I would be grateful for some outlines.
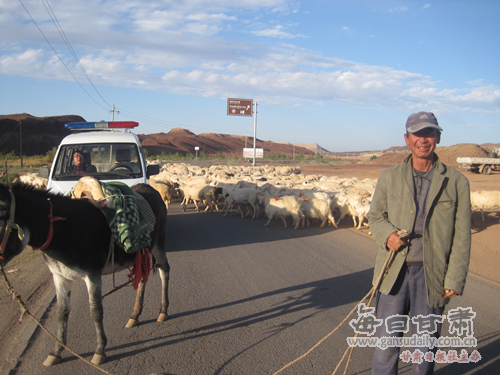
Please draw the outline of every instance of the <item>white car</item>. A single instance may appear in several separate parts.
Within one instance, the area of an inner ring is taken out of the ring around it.
[[[64,127],[77,131],[63,139],[57,149],[51,169],[47,167],[40,167],[39,175],[48,179],[47,189],[55,193],[67,194],[76,184],[83,174],[91,176],[103,182],[119,181],[131,186],[140,183],[146,183],[149,176],[159,173],[159,165],[147,165],[144,154],[138,137],[129,130],[140,125],[136,122],[97,122],[67,123]],[[76,152],[83,154],[83,161],[85,168],[76,172],[73,157]]]

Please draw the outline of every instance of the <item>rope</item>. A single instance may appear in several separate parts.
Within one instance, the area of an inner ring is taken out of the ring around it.
[[[109,375],[113,375],[94,364],[73,351],[65,345],[44,327],[41,323],[29,310],[19,293],[15,292],[14,288],[11,285],[4,271],[3,264],[0,264],[0,270],[6,283],[7,287],[7,292],[12,295],[13,300],[18,302],[21,307],[22,313],[21,312],[20,322],[22,319],[22,315],[26,314],[32,318],[42,330],[46,333],[60,345],[78,358],[105,374]]]
[[[302,355],[287,364],[273,374],[273,375],[277,375],[287,368],[304,358],[308,355],[343,325],[347,320],[357,309],[360,304],[370,295],[370,298],[366,307],[370,306],[371,302],[383,279],[387,274],[396,252],[394,251],[389,251],[388,257],[376,281],[370,290],[356,305],[348,314],[340,324],[335,327],[332,331],[325,336],[306,352]],[[335,374],[349,351],[351,351],[344,371],[344,375],[346,374],[352,355],[355,346],[347,348],[332,374],[333,375]],[[397,231],[397,233],[400,238],[404,240],[411,234],[404,230]],[[355,338],[359,335],[356,333],[354,337]]]

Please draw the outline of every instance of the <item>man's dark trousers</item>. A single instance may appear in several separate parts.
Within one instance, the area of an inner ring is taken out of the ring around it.
[[[386,295],[377,292],[376,313],[377,319],[384,319],[383,325],[377,328],[377,337],[389,336],[396,337],[400,337],[404,334],[397,332],[390,334],[387,333],[385,323],[387,318],[393,315],[406,315],[410,314],[411,333],[421,336],[417,331],[417,325],[411,324],[411,318],[419,315],[426,316],[433,314],[441,316],[445,307],[435,308],[428,307],[424,270],[423,265],[404,265],[390,294]],[[398,370],[398,363],[400,348],[396,347],[390,347],[385,350],[376,348],[372,363],[372,375],[386,375],[397,374]],[[434,361],[429,362],[424,359],[421,364],[413,363],[411,375],[429,374],[433,373],[434,365]],[[430,350],[428,347],[419,347],[421,348],[402,348],[402,350],[408,350],[413,353],[414,349],[418,349],[425,354]],[[442,324],[437,324],[437,331],[428,335],[432,337],[439,337]],[[435,354],[437,348],[432,350]]]

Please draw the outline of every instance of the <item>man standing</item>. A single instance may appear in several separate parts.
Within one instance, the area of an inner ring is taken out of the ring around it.
[[[443,164],[434,152],[440,139],[442,129],[433,113],[421,112],[410,115],[406,123],[405,141],[412,154],[401,163],[385,170],[380,174],[369,212],[367,216],[371,232],[380,247],[375,264],[374,281],[378,278],[391,250],[396,252],[393,260],[377,294],[376,309],[377,318],[385,321],[377,330],[378,337],[403,336],[403,330],[388,330],[385,319],[398,315],[409,316],[413,334],[429,333],[432,337],[439,337],[441,325],[437,319],[424,333],[417,324],[412,324],[412,317],[437,315],[441,316],[449,299],[463,292],[469,264],[471,240],[471,222],[470,191],[468,180],[461,173]],[[373,374],[397,374],[398,369],[399,347],[391,347],[384,350],[376,348],[372,364]],[[413,363],[412,374],[433,374],[434,362],[425,360],[421,364]],[[411,234],[407,242],[399,238],[397,232],[404,229]],[[426,353],[430,348],[414,348]]]

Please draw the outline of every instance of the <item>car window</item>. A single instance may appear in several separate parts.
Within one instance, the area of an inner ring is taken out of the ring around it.
[[[61,146],[57,161],[55,165],[54,177],[64,178],[75,175],[76,166],[73,157],[76,151],[83,154],[85,174],[96,175],[97,178],[101,177],[105,179],[105,174],[123,175],[123,179],[130,175],[130,178],[137,178],[137,174],[142,173],[141,163],[137,146],[133,143],[129,144],[101,143],[103,144],[73,144]]]

